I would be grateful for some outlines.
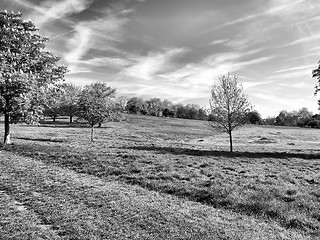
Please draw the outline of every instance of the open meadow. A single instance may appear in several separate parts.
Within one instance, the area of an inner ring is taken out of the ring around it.
[[[90,144],[90,127],[81,123],[70,123],[61,119],[55,123],[48,121],[38,126],[31,126],[24,124],[12,125],[12,145],[0,147],[0,239],[225,239],[320,239],[320,130],[316,129],[248,125],[233,132],[234,140],[234,153],[229,153],[228,134],[216,132],[205,125],[206,121],[164,118],[136,115],[126,115],[126,121],[102,124],[102,128],[95,128],[95,142]],[[0,129],[3,133],[3,125]]]

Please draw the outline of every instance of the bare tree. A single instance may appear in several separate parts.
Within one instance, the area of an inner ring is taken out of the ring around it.
[[[212,86],[210,102],[211,112],[209,120],[213,122],[213,124],[209,124],[214,128],[229,133],[230,147],[230,152],[233,152],[232,135],[232,131],[236,128],[246,123],[248,113],[251,109],[251,105],[247,99],[247,96],[243,93],[243,89],[241,85],[237,82],[238,76],[233,76],[229,74],[223,76],[219,78],[219,85],[214,85]]]

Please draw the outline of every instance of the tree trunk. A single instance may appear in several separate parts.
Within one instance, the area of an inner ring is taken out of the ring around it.
[[[5,113],[4,123],[5,127],[4,140],[4,144],[11,144],[10,133],[10,117],[8,113]]]
[[[54,116],[52,118],[54,123],[55,121],[56,123],[56,117]]]
[[[230,146],[230,152],[233,152],[233,148],[232,137],[232,132],[233,131],[229,130],[229,134]]]
[[[72,123],[73,119],[72,121],[73,116],[72,105],[71,107],[70,105],[69,110],[70,116],[69,114],[70,119],[70,123]]]
[[[91,126],[91,142],[94,142],[94,126]]]

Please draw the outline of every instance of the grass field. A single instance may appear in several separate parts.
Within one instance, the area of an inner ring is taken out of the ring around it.
[[[213,131],[201,121],[137,116],[127,116],[127,120],[119,123],[109,123],[95,130],[96,142],[90,144],[90,129],[83,124],[71,124],[61,121],[54,124],[47,122],[39,126],[29,126],[22,124],[12,125],[12,145],[0,147],[0,235],[5,239],[320,239],[320,130],[310,129],[262,126],[246,126],[234,132],[234,153],[228,153],[228,135]]]

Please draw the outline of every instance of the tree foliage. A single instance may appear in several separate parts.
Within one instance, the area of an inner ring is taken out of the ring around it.
[[[77,106],[81,91],[81,87],[79,87],[73,84],[69,83],[63,83],[60,88],[62,93],[61,104],[60,109],[60,113],[64,115],[69,116],[69,120],[71,124],[73,122],[73,118],[76,114],[77,110]]]
[[[211,121],[215,123],[210,125],[215,128],[226,132],[229,134],[230,144],[230,151],[233,152],[232,139],[232,131],[236,128],[240,126],[245,124],[247,119],[247,115],[251,108],[246,96],[243,92],[243,88],[237,81],[238,77],[228,74],[219,78],[219,85],[213,85],[211,92],[210,104],[211,110]]]
[[[301,126],[306,126],[311,117],[312,119],[313,113],[306,108],[302,108],[297,111],[289,111],[291,112],[284,110],[280,111],[279,115],[275,118],[275,122],[274,125],[283,126],[298,126],[303,127]]]
[[[248,120],[249,123],[254,124],[261,124],[262,120],[260,113],[258,111],[254,110],[255,111],[250,111],[247,116]]]
[[[134,97],[130,99],[129,99],[127,103],[126,108],[129,113],[135,114],[142,113],[140,114],[145,114],[147,113],[146,108],[146,104],[142,98]]]
[[[207,120],[208,116],[206,109],[196,104],[189,104],[185,105],[181,104],[176,104],[166,99],[162,100],[159,98],[152,98],[145,101],[141,98],[133,97],[127,101],[126,109],[128,113],[133,114],[142,114],[147,115],[169,117],[190,119]]]
[[[93,142],[94,139],[93,134],[93,129],[96,124],[100,124],[104,121],[114,121],[119,119],[119,115],[120,109],[116,104],[115,97],[116,89],[110,87],[106,85],[106,83],[97,82],[85,86],[81,92],[79,97],[78,104],[78,110],[77,115],[80,119],[84,119],[90,124],[91,128],[91,141]]]
[[[315,87],[315,94],[317,94],[320,90],[320,61],[317,63],[319,64],[317,68],[312,71],[312,77],[317,79],[318,83],[317,84]]]
[[[65,66],[57,65],[59,58],[48,51],[43,50],[48,39],[40,36],[37,32],[38,30],[31,21],[25,21],[21,18],[21,14],[10,13],[4,12],[0,12],[0,112],[5,115],[5,131],[4,142],[10,144],[10,133],[9,124],[17,121],[21,119],[26,119],[33,120],[32,116],[41,112],[40,104],[43,99],[41,91],[63,79],[67,70]]]
[[[62,96],[63,98],[63,92],[57,87],[49,87],[44,93],[44,115],[52,118],[55,123],[56,118],[61,114],[61,109],[63,102]]]

